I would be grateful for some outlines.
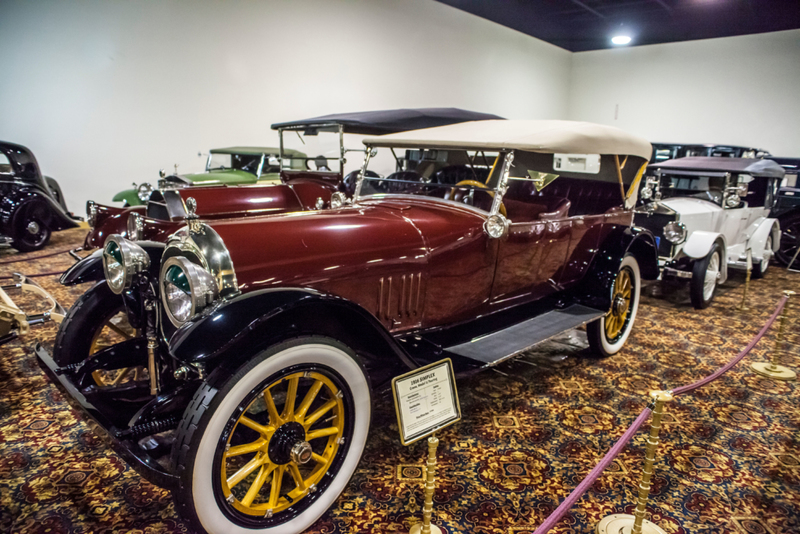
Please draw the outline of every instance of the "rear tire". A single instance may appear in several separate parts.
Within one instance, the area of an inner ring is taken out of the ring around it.
[[[172,465],[181,482],[173,492],[177,512],[199,532],[234,534],[285,534],[303,532],[328,510],[344,489],[359,463],[367,438],[371,416],[371,392],[367,376],[352,350],[335,340],[318,335],[293,339],[276,345],[257,355],[232,374],[212,376],[198,390],[183,416],[172,453]],[[311,459],[304,462],[294,452],[298,447],[313,450]]]
[[[36,201],[21,208],[22,210],[14,219],[14,234],[12,242],[12,246],[20,252],[30,252],[42,249],[48,243],[51,236],[51,231],[45,222],[48,220],[48,208],[42,201]]]
[[[641,277],[638,262],[634,256],[626,255],[621,263],[616,277],[611,289],[611,309],[604,317],[587,324],[587,336],[591,348],[599,357],[607,357],[615,354],[621,350],[632,330],[638,308],[641,286]]]
[[[694,262],[691,281],[690,279],[690,294],[692,305],[697,309],[704,309],[708,307],[713,299],[715,293],[717,282],[722,266],[722,252],[719,243],[715,242],[707,256]]]
[[[771,258],[773,254],[772,241],[772,236],[770,235],[766,241],[762,260],[752,265],[752,276],[756,279],[763,279],[768,269]]]

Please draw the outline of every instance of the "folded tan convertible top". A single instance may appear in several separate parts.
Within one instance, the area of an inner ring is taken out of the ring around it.
[[[649,160],[652,153],[652,145],[646,140],[614,127],[585,122],[554,120],[483,120],[367,138],[363,141],[365,145],[380,147],[390,146],[401,148],[448,148],[502,150],[512,149],[544,153],[565,153],[623,155],[637,156]]]

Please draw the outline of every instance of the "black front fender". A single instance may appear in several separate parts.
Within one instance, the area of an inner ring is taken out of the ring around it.
[[[87,282],[96,282],[105,279],[105,275],[102,258],[103,249],[101,248],[77,262],[67,269],[60,277],[60,282],[62,285],[69,286]],[[140,246],[147,252],[150,257],[150,271],[157,279],[161,258],[165,247],[164,243],[145,241],[140,241],[135,243]]]
[[[641,277],[646,280],[656,280],[659,275],[658,256],[655,238],[649,230],[634,226],[616,228],[603,242],[594,260],[582,282],[573,291],[574,299],[588,306],[603,310],[610,309],[611,305],[611,289],[623,259],[628,254],[634,255],[639,265]]]
[[[290,338],[305,335],[324,335],[338,340],[355,350],[362,358],[375,384],[381,384],[399,369],[408,370],[418,366],[389,333],[371,314],[356,304],[346,300],[308,289],[266,289],[239,296],[224,302],[178,329],[170,339],[169,348],[171,355],[181,363],[202,364],[208,372],[221,365],[236,368],[256,354],[274,344]]]

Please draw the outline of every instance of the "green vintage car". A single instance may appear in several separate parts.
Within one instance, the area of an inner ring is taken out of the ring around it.
[[[159,173],[158,189],[171,189],[191,186],[212,185],[235,185],[274,182],[280,181],[279,173],[281,168],[280,153],[279,148],[263,147],[231,147],[210,150],[206,164],[205,172],[193,174],[175,174],[168,176],[162,169]],[[132,188],[120,192],[113,197],[113,201],[122,202],[127,206],[143,205],[149,198],[154,188],[150,183],[145,182],[138,185],[134,183]],[[299,151],[283,149],[284,168],[295,170],[305,170],[307,166],[307,155]]]

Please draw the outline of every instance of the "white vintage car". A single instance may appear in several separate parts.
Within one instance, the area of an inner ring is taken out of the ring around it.
[[[776,202],[777,191],[784,174],[783,168],[773,161],[741,158],[686,157],[650,165],[639,196],[642,205],[636,210],[634,223],[652,231],[656,237],[662,278],[689,279],[691,300],[696,309],[706,308],[713,298],[717,284],[726,281],[729,268],[747,269],[748,255],[752,264],[752,275],[756,278],[763,277],[780,242],[780,224],[768,214]]]

